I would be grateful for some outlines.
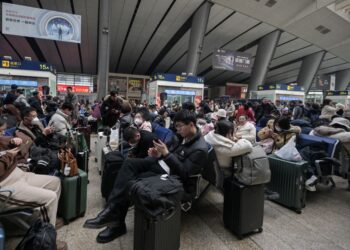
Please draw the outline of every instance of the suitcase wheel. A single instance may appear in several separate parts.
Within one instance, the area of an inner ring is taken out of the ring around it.
[[[85,217],[85,212],[81,214],[80,213],[79,217]]]
[[[97,158],[95,158],[95,162],[97,163]]]
[[[302,212],[302,210],[296,210],[294,211],[298,214],[301,214]]]
[[[262,233],[263,232],[263,228],[259,228],[258,231],[258,233]]]
[[[99,175],[103,174],[101,173],[103,172],[99,171]]]

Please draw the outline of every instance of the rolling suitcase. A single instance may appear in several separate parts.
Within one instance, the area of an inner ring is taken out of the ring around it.
[[[239,240],[244,236],[256,232],[262,232],[263,221],[264,211],[264,184],[249,186],[240,183],[234,179],[230,178],[226,178],[224,182],[224,205],[223,220],[225,227],[238,236]]]
[[[87,173],[88,176],[89,168],[89,151],[87,150],[84,151],[82,151],[78,152],[77,157],[76,156],[77,160],[78,168]]]
[[[77,131],[83,134],[85,139],[88,150],[90,151],[91,149],[90,143],[91,139],[90,140],[91,136],[91,127],[92,126],[88,125],[85,127],[79,127],[78,126]]]
[[[106,153],[105,157],[104,166],[102,175],[101,188],[102,197],[103,197],[107,200],[112,189],[113,189],[114,183],[116,179],[120,169],[124,161],[124,157],[122,155],[119,151],[115,151],[107,152],[107,153],[104,150],[104,154]]]
[[[102,133],[104,132],[99,132],[98,134],[95,151],[95,160],[96,160],[99,171],[100,176],[102,173],[103,168],[102,163],[102,153],[103,149],[107,144],[107,136]]]
[[[72,219],[79,217],[83,217],[85,215],[87,200],[87,174],[83,171],[79,169],[79,173],[77,176],[69,177],[61,176],[61,185],[62,189],[59,204],[58,213],[64,220],[67,225]]]
[[[305,206],[306,194],[305,183],[307,171],[308,164],[306,161],[294,162],[288,161],[277,157],[277,156],[272,155],[268,157],[269,159],[271,174],[271,181],[267,184],[267,188],[272,191],[279,193],[279,198],[273,201],[285,206],[299,213],[300,213]]]
[[[180,245],[181,218],[181,209],[179,205],[168,218],[158,221],[154,221],[145,216],[142,210],[135,207],[134,232],[134,250],[175,250],[179,249]]]

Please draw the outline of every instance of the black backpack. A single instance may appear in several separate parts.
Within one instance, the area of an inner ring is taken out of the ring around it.
[[[135,206],[143,211],[147,217],[153,220],[161,220],[165,218],[170,216],[176,209],[179,205],[183,197],[184,191],[183,185],[177,176],[164,174],[165,175],[158,175],[149,177],[141,178],[128,184],[132,186],[130,188],[130,193],[131,197],[134,202]]]
[[[16,250],[55,250],[57,249],[56,244],[56,238],[57,234],[55,228],[49,223],[44,222],[38,218],[31,226],[22,240],[16,248]]]

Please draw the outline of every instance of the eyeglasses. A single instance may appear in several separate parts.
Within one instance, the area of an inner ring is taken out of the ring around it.
[[[181,128],[185,126],[185,124],[176,124],[175,127],[177,129],[183,129]]]

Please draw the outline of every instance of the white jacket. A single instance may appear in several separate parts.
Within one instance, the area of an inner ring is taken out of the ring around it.
[[[232,166],[232,157],[233,157],[245,154],[251,152],[253,147],[251,143],[247,140],[245,139],[241,139],[236,142],[234,142],[231,140],[225,137],[218,134],[214,133],[214,131],[210,131],[204,138],[206,142],[213,146],[214,149],[217,156],[217,157],[220,167],[225,168],[233,167]]]
[[[66,136],[68,131],[72,128],[71,127],[69,119],[69,116],[64,113],[63,112],[62,110],[58,109],[54,115],[52,116],[48,125],[50,126],[54,126],[55,130],[55,132],[60,134],[64,136]]]
[[[255,126],[251,123],[250,122],[246,122],[246,124],[242,126],[240,125],[237,126],[236,136],[241,136],[243,140],[244,139],[248,140],[253,143],[256,141],[256,130]]]

